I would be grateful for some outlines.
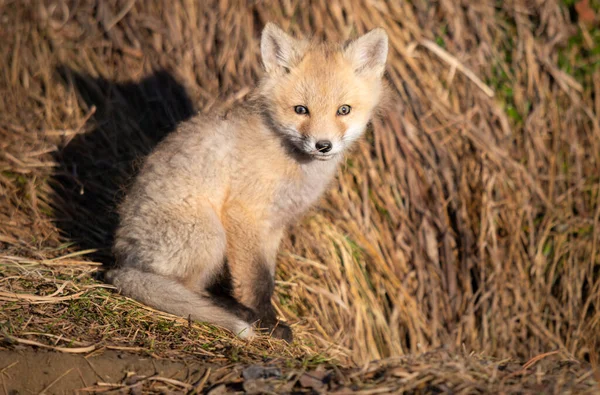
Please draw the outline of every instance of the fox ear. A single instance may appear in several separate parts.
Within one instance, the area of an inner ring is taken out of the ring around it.
[[[345,50],[345,56],[352,62],[357,73],[370,72],[382,76],[385,69],[385,65],[388,52],[388,36],[384,29],[380,28],[376,28],[348,44]]]
[[[304,47],[303,42],[292,37],[286,33],[273,23],[267,23],[262,32],[261,41],[261,54],[263,62],[267,72],[271,72],[280,69],[287,71],[295,65],[300,60],[301,52]]]

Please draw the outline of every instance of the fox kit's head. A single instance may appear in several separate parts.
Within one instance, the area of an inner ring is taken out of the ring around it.
[[[328,160],[340,154],[362,135],[383,93],[383,76],[388,49],[387,33],[382,29],[375,29],[355,40],[344,45],[321,44],[293,38],[270,22],[263,30],[261,42],[262,59],[267,72],[260,89],[264,109],[272,126],[288,145],[306,157],[323,160]]]

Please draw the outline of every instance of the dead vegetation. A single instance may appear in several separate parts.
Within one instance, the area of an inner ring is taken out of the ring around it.
[[[0,1],[0,246],[0,323],[9,348],[17,343],[82,352],[114,348],[173,358],[189,355],[217,364],[266,362],[297,371],[324,364],[335,373],[327,389],[386,390],[471,392],[557,389],[576,392],[594,389],[592,369],[600,355],[600,95],[598,4],[572,1],[439,2],[413,1],[282,1],[276,2],[228,1],[6,1]],[[326,39],[344,39],[379,25],[390,33],[389,79],[397,99],[340,170],[337,184],[287,239],[280,255],[276,305],[291,324],[300,338],[291,348],[265,338],[247,345],[215,329],[153,312],[112,292],[101,280],[102,264],[111,264],[110,245],[116,220],[114,208],[141,158],[166,134],[196,111],[207,111],[243,100],[261,72],[257,38],[265,21],[274,21],[293,33],[312,33]],[[526,361],[539,355],[548,357],[533,367],[507,369],[509,359]],[[356,363],[365,370],[348,373]],[[354,373],[355,383],[341,379]]]

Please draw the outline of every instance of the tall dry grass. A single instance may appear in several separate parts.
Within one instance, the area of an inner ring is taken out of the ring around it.
[[[335,185],[317,207],[291,233],[280,254],[277,293],[280,312],[294,324],[308,348],[347,355],[357,362],[422,351],[442,346],[498,356],[527,357],[554,349],[581,359],[595,359],[600,348],[600,75],[596,69],[573,77],[566,69],[578,70],[594,61],[591,52],[596,44],[587,27],[578,23],[574,10],[557,1],[458,2],[454,1],[262,1],[36,1],[0,2],[0,150],[0,242],[5,253],[41,259],[56,255],[66,241],[76,241],[72,249],[99,248],[93,258],[110,264],[109,248],[116,219],[114,207],[137,164],[156,142],[197,109],[204,112],[242,100],[261,74],[258,35],[266,20],[275,22],[294,34],[311,33],[328,40],[345,39],[380,25],[390,33],[389,79],[397,98],[387,116],[375,121],[365,141],[345,160]],[[580,34],[582,42],[573,47],[568,38]]]

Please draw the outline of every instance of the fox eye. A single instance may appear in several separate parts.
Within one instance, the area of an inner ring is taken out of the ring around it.
[[[308,108],[304,106],[299,105],[294,107],[295,112],[300,115],[306,115],[309,113]]]
[[[341,105],[337,111],[337,115],[343,115],[341,116],[347,115],[350,113],[351,109],[352,108],[348,105]]]

